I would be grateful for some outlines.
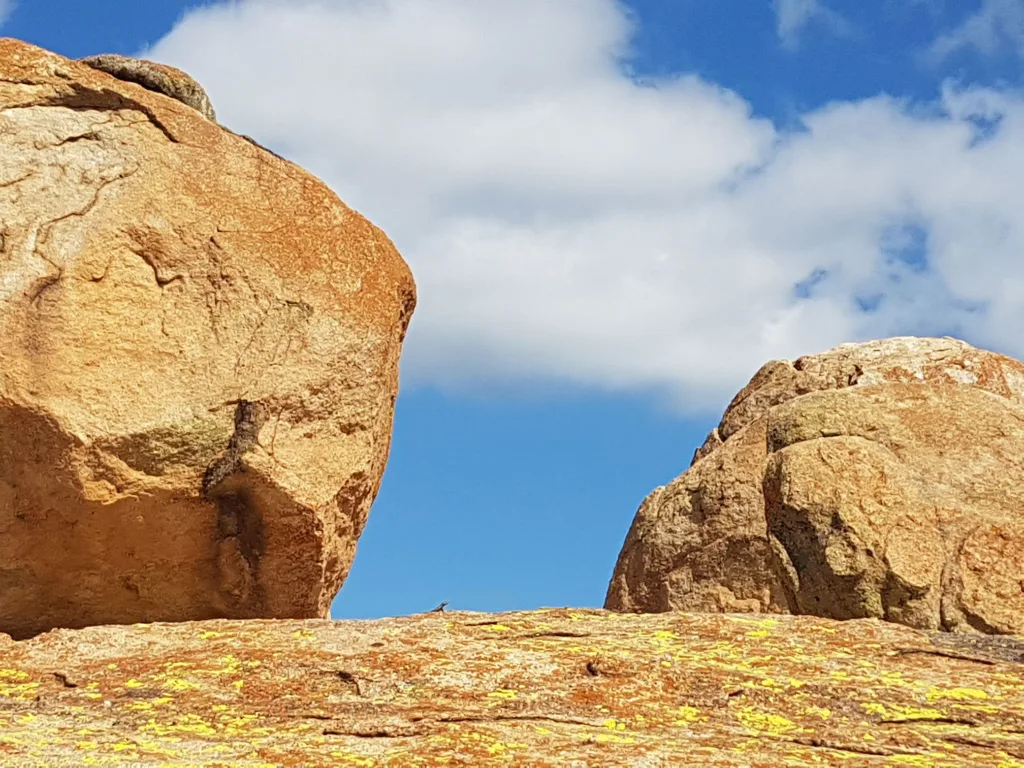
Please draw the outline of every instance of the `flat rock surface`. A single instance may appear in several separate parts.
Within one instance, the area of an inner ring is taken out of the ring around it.
[[[434,613],[374,621],[216,621],[60,630],[22,642],[0,641],[0,764],[5,766],[116,765],[288,766],[824,766],[985,766],[1019,768],[1024,762],[1024,639],[924,632],[874,620],[839,622],[811,617],[684,614],[629,615],[593,610],[556,609],[508,614]]]

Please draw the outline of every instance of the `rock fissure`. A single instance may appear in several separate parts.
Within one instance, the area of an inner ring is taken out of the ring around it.
[[[73,135],[60,140],[57,144],[53,145],[53,148],[57,148],[76,143],[86,141],[91,141],[98,142],[102,141],[102,136],[94,129],[85,133]]]
[[[144,249],[129,248],[129,250],[141,259],[153,272],[154,280],[157,286],[162,289],[176,282],[183,281],[185,276],[178,274],[167,276],[161,274],[161,268],[154,257]]]
[[[32,178],[38,174],[37,169],[30,169],[23,174],[12,179],[4,181],[0,181],[0,189],[15,186],[27,180]]]
[[[229,476],[243,469],[242,462],[244,455],[258,447],[258,435],[267,418],[266,408],[262,403],[243,400],[235,401],[234,429],[224,454],[209,465],[203,477],[202,486],[202,495],[207,498],[211,498],[216,488]]]
[[[821,749],[855,755],[889,757],[895,754],[915,755],[920,753],[903,751],[899,752],[889,749],[875,749],[870,747],[854,744],[840,742],[828,739],[818,738],[809,739],[795,738],[790,740],[792,743],[817,749]]]
[[[216,504],[218,513],[217,518],[216,558],[221,589],[228,596],[231,611],[257,615],[265,608],[265,593],[260,581],[260,562],[265,546],[264,522],[255,501],[252,489],[243,482],[230,482],[231,477],[245,474],[244,455],[258,447],[258,435],[267,417],[266,407],[261,403],[242,400],[237,402],[234,417],[234,430],[224,454],[208,466],[202,480],[202,495]]]
[[[168,141],[177,144],[182,142],[151,107],[126,95],[106,88],[98,89],[89,87],[71,80],[67,87],[70,91],[60,92],[28,106],[49,107],[58,107],[76,110],[116,111],[129,110],[138,112],[145,116],[147,122],[157,128]]]
[[[73,218],[83,218],[89,215],[99,203],[104,191],[111,186],[132,176],[137,172],[139,168],[123,169],[114,177],[102,181],[95,189],[91,198],[80,209],[71,211],[45,221],[36,225],[33,240],[33,254],[59,270],[63,270],[64,264],[57,263],[41,250],[41,246],[49,243],[54,229],[58,224]]]

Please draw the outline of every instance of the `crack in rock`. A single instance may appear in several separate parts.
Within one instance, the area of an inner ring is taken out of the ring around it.
[[[117,111],[125,109],[136,111],[146,116],[149,122],[161,131],[167,139],[173,143],[181,143],[168,126],[161,121],[152,108],[141,102],[109,89],[100,89],[90,88],[79,83],[73,82],[68,84],[70,91],[57,94],[44,99],[36,104],[25,106],[60,107],[78,110],[99,110]]]
[[[218,505],[217,526],[216,559],[221,591],[229,600],[231,612],[240,615],[263,612],[264,596],[259,581],[259,566],[265,544],[263,519],[254,501],[252,491],[243,484],[230,482],[231,477],[246,472],[243,457],[258,445],[258,435],[269,414],[263,403],[241,400],[236,405],[234,420],[235,427],[224,454],[208,466],[202,481],[202,496]]]

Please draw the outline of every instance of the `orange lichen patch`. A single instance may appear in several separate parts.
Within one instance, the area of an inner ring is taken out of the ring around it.
[[[290,621],[208,622],[62,631],[0,648],[0,704],[0,764],[367,766],[517,765],[888,766],[1023,765],[1024,753],[1024,639],[943,637],[870,620],[842,623],[803,617],[744,617],[690,614],[622,615],[579,609],[493,615],[450,613],[361,622]]]

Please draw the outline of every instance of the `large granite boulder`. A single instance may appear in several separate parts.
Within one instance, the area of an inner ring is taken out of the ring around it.
[[[54,627],[220,617],[323,617],[345,577],[383,472],[389,448],[401,343],[416,300],[410,271],[387,237],[308,173],[216,124],[198,93],[175,69],[149,81],[131,66],[128,82],[112,75],[118,61],[78,63],[15,40],[0,40],[0,451],[0,630],[19,638]]]
[[[925,629],[993,633],[1024,633],[1024,377],[1024,364],[952,339],[898,338],[843,346],[823,354],[766,364],[736,397],[686,473],[650,495],[636,515],[609,586],[605,607],[623,611],[725,611],[799,613],[842,619],[874,617]]]

